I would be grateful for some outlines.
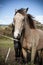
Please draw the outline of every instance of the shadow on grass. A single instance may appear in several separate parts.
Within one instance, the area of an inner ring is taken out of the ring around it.
[[[0,65],[32,65],[30,63],[24,64],[23,62],[19,61],[20,62],[16,61],[11,61],[13,62],[9,61],[8,60],[5,64],[5,60],[3,56],[0,56]]]

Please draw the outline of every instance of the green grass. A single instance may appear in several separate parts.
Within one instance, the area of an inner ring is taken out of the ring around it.
[[[1,49],[0,54],[0,65],[11,65],[9,63],[5,64],[5,57],[6,57],[5,53],[7,53],[6,50],[8,50],[9,46],[11,48],[13,48],[14,44],[13,46],[13,41],[8,39],[1,36],[0,37],[0,51]]]
[[[3,37],[0,37],[0,47],[5,47],[3,48],[8,47],[13,47],[13,41]]]
[[[6,49],[9,47],[13,48],[14,45],[13,45],[13,41],[3,37],[0,37],[0,49],[2,49],[2,52],[0,52],[0,65],[30,65],[30,63],[26,64],[23,63],[23,64],[21,64],[16,62],[16,63],[13,63],[13,62],[9,61],[7,63],[5,63],[5,56],[3,54],[4,54],[4,52],[6,52],[6,50],[5,51],[3,50],[4,47]],[[4,51],[4,52],[3,52]]]

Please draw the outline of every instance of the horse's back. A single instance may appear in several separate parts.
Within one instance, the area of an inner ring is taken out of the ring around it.
[[[39,43],[37,48],[38,50],[43,48],[43,31],[38,29],[37,30],[39,34]]]

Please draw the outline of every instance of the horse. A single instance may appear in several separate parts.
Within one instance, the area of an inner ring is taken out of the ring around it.
[[[36,29],[33,18],[33,16],[29,14],[27,14],[28,8],[24,9],[26,8],[22,8],[18,10],[15,12],[15,14],[13,20],[14,31],[13,34],[14,38],[18,40],[20,43],[21,44],[17,43],[17,45],[15,41],[14,46],[17,47],[16,50],[18,47],[19,46],[21,46],[21,50],[24,58],[27,63],[28,58],[27,60],[28,54],[29,53],[31,52],[31,64],[35,63],[34,62],[36,51],[39,50],[43,49],[43,31],[39,29]],[[20,50],[20,49],[19,48],[19,50]],[[16,53],[17,53],[17,52],[16,51]],[[15,46],[15,45],[16,45],[16,46]]]
[[[19,40],[14,40],[14,44],[15,56],[15,60],[18,61],[20,59],[21,55],[21,48],[22,48]],[[14,25],[12,23],[12,36],[14,39]]]

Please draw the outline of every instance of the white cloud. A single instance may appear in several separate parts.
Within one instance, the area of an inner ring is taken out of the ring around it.
[[[12,23],[13,20],[13,16],[12,18],[8,16],[4,16],[3,19],[0,19],[0,24],[8,24]],[[42,23],[43,25],[43,16],[42,15],[40,16],[35,16],[35,20],[36,20]]]
[[[13,19],[12,18],[8,16],[4,16],[3,19],[0,19],[0,24],[11,24]]]
[[[36,16],[35,19],[36,20],[42,23],[43,25],[43,16],[42,15],[40,16]]]

